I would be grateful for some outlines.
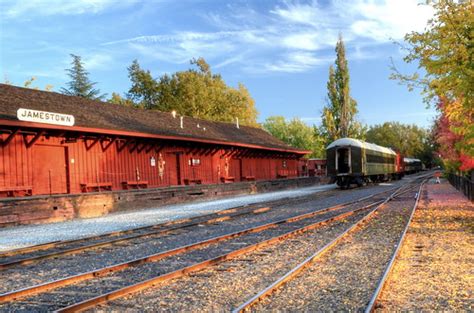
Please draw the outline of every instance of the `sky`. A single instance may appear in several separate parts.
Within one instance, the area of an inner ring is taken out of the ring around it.
[[[410,31],[422,31],[433,14],[431,7],[419,4],[419,0],[321,0],[317,1],[235,0],[0,0],[0,81],[20,85],[33,76],[37,78],[33,84],[41,89],[50,84],[56,92],[70,80],[64,69],[70,67],[71,53],[81,56],[92,80],[102,92],[124,94],[130,87],[126,69],[135,59],[155,77],[191,68],[190,59],[202,57],[209,63],[214,73],[220,73],[228,85],[235,87],[241,82],[246,86],[255,100],[260,122],[273,115],[282,115],[289,119],[297,117],[310,124],[319,125],[322,108],[326,103],[326,87],[329,66],[335,62],[335,45],[340,33],[345,41],[351,78],[351,94],[358,102],[358,119],[365,124],[372,125],[390,121],[416,124],[423,127],[429,127],[436,113],[433,108],[427,109],[418,90],[410,92],[396,81],[389,80],[391,59],[401,72],[411,73],[417,70],[416,64],[404,64],[403,36]]]

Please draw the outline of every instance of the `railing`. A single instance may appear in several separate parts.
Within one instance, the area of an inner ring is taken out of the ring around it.
[[[458,190],[462,192],[470,201],[474,201],[474,185],[473,181],[472,181],[466,177],[456,175],[452,173],[448,175],[448,179],[452,186],[453,186]]]

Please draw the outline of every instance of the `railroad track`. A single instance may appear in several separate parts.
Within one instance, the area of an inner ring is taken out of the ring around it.
[[[131,261],[76,275],[0,295],[0,301],[4,302],[0,309],[53,310],[80,310],[147,287],[174,278],[202,269],[265,246],[277,243],[282,240],[366,210],[384,201],[381,197],[382,192],[374,195],[344,204],[292,217],[213,238],[207,240]],[[356,208],[348,208],[355,203],[361,204]],[[91,292],[102,295],[90,298]],[[369,200],[373,202],[366,204],[362,203]]]
[[[67,255],[76,254],[88,250],[104,248],[120,244],[128,241],[133,240],[170,233],[201,225],[216,223],[243,216],[253,214],[259,214],[271,210],[270,206],[274,207],[281,206],[288,204],[298,204],[312,201],[324,196],[333,196],[338,192],[331,190],[294,198],[286,198],[258,203],[254,203],[243,206],[236,207],[204,215],[181,219],[158,224],[119,231],[94,236],[71,240],[56,241],[8,251],[0,254],[0,270],[19,265],[23,265],[46,259]]]
[[[98,235],[94,236],[71,240],[64,240],[51,242],[17,249],[4,252],[0,252],[0,270],[19,265],[29,264],[41,260],[79,253],[87,250],[104,248],[123,243],[127,241],[159,235],[200,225],[205,224],[215,223],[249,214],[261,213],[265,212],[265,208],[271,206],[275,207],[287,204],[299,204],[312,201],[318,198],[337,195],[338,190],[328,190],[305,196],[292,198],[285,198],[272,201],[267,201],[260,203],[255,203],[228,209],[213,213],[152,225]]]
[[[416,194],[416,199],[406,224],[396,244],[396,248],[382,274],[371,297],[366,299],[357,299],[366,304],[365,313],[372,312],[375,306],[377,298],[384,284],[396,257],[410,223],[421,193],[423,182],[414,191],[413,188],[408,187],[403,191],[396,192],[384,202],[374,208],[360,220],[327,244],[269,285],[240,305],[233,309],[233,313],[243,312],[247,311],[256,306],[255,311],[280,310],[303,310],[307,311],[318,310],[328,310],[341,311],[361,310],[360,305],[358,308],[356,299],[347,297],[347,293],[342,290],[338,289],[330,299],[327,298],[327,291],[317,292],[307,297],[299,299],[294,306],[285,306],[289,297],[294,296],[297,291],[303,292],[304,287],[314,283],[312,286],[323,285],[330,290],[332,286],[326,285],[324,279],[320,279],[328,276],[337,277],[340,273],[333,273],[336,269],[340,270],[344,266],[342,263],[347,261],[338,262],[323,274],[313,279],[307,279],[301,274],[324,256],[330,253],[331,249],[336,249],[339,243],[345,240],[355,232],[367,225],[368,221],[373,218],[376,212],[391,200],[406,194]],[[339,254],[332,254],[326,258],[329,260],[342,259],[347,258],[347,252],[342,252]],[[292,284],[285,293],[283,290],[276,298],[281,298],[275,302],[275,299],[268,300],[277,290],[284,289],[286,284]],[[339,284],[347,284],[350,279],[336,282]],[[322,261],[318,266],[319,269],[325,266],[325,261]],[[367,280],[360,279],[355,279],[351,283],[363,281]],[[302,303],[314,303],[309,306],[297,306],[300,305],[307,305]],[[360,296],[360,290],[356,290],[354,293]],[[345,266],[354,266],[355,262]],[[365,266],[372,266],[372,264],[365,264]],[[317,272],[316,268],[311,272]],[[370,286],[362,286],[370,289]],[[378,265],[373,264],[374,268]],[[353,285],[351,288],[356,289]],[[324,268],[320,270],[324,272]],[[356,249],[363,249],[359,247]]]
[[[399,253],[404,241],[414,215],[418,205],[420,199],[421,199],[423,188],[423,182],[418,191],[415,203],[414,205],[408,221],[402,233],[391,258],[385,269],[383,274],[379,281],[375,290],[366,308],[365,309],[365,313],[370,313],[374,311],[377,307],[377,301],[381,293],[390,274],[397,257],[398,257]]]

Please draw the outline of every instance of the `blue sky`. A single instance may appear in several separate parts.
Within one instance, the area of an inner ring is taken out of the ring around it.
[[[389,79],[391,57],[402,71],[409,72],[416,70],[416,66],[402,63],[403,52],[392,40],[402,41],[404,33],[422,30],[433,13],[429,7],[418,5],[418,0],[369,0],[297,1],[157,0],[0,0],[0,82],[7,80],[18,86],[34,75],[37,79],[34,85],[42,88],[49,83],[58,91],[68,80],[64,69],[69,67],[71,53],[81,55],[91,78],[104,93],[126,92],[130,85],[126,69],[134,59],[138,59],[142,67],[150,70],[155,77],[189,68],[189,59],[204,57],[214,72],[220,73],[229,85],[236,86],[240,82],[247,86],[256,102],[260,122],[270,115],[282,115],[288,118],[299,117],[310,124],[319,123],[320,112],[325,103],[328,68],[335,60],[334,48],[339,32],[344,37],[351,74],[351,94],[358,102],[360,121],[369,124],[397,121],[428,127],[435,114],[434,109],[426,109],[418,92],[411,92]]]

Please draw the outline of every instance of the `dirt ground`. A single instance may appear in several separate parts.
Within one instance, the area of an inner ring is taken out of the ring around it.
[[[474,283],[474,204],[468,200],[445,180],[438,184],[432,179],[424,188],[422,200],[416,212],[405,241],[389,278],[379,299],[377,307],[377,311],[431,311],[474,311],[473,289]]]

